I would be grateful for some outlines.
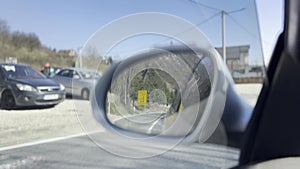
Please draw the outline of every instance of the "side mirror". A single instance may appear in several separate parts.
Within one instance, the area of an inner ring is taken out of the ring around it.
[[[73,79],[80,79],[80,76],[79,75],[75,75],[74,74]]]
[[[227,82],[224,73],[221,58],[215,49],[202,49],[182,47],[173,47],[165,49],[157,49],[136,55],[125,60],[119,63],[113,64],[110,68],[102,77],[96,86],[92,100],[93,113],[96,120],[102,124],[107,129],[120,132],[126,135],[138,138],[144,138],[144,136],[158,136],[150,139],[181,139],[185,142],[191,142],[198,141],[203,142],[208,139],[217,127],[221,119],[225,104],[226,98]]]

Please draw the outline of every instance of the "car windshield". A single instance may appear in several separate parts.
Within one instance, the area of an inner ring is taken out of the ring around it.
[[[100,74],[98,72],[88,71],[79,71],[79,72],[83,78],[84,79],[99,79],[100,78]]]
[[[162,168],[229,168],[238,164],[243,133],[249,122],[266,74],[265,68],[272,52],[272,48],[282,24],[277,7],[278,1],[236,0],[94,0],[87,1],[83,0],[70,1],[54,0],[47,1],[33,0],[22,1],[12,0],[2,0],[0,7],[0,60],[1,64],[0,83],[0,168]],[[6,82],[3,77],[14,79],[42,79],[46,77],[39,72],[49,75],[48,84],[43,80],[13,80]],[[173,127],[174,135],[163,133],[169,126]],[[151,51],[163,53],[165,55],[153,57]],[[136,56],[143,59],[136,64],[131,63]],[[182,46],[194,51],[189,53],[183,50]],[[185,134],[179,133],[186,128],[190,129]],[[105,84],[109,85],[100,88],[97,84]],[[219,119],[211,123],[204,120]],[[181,122],[176,118],[180,116],[184,116]],[[265,26],[261,30],[259,24]],[[57,69],[61,70],[56,76]],[[236,104],[243,103],[243,107]]]
[[[5,74],[8,78],[19,79],[42,79],[46,77],[31,67],[30,66],[16,65],[1,65],[2,69],[2,71],[3,69]]]

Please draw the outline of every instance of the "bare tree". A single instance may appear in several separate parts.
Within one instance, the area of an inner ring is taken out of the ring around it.
[[[0,44],[3,44],[9,41],[10,28],[9,27],[6,21],[0,18]]]

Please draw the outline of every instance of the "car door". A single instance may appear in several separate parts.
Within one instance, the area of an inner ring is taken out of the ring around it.
[[[65,86],[66,93],[68,94],[72,94],[72,84],[73,70],[67,69],[63,69],[63,70],[59,72],[56,76],[53,77],[53,81],[54,80],[60,83]]]
[[[5,80],[2,74],[2,71],[0,67],[0,99],[1,97],[2,91],[4,90],[6,85],[5,84]]]
[[[75,95],[80,96],[81,94],[81,90],[83,86],[82,82],[82,78],[78,72],[79,71],[73,70],[72,70],[71,74],[72,80],[71,85],[72,89],[72,93]]]

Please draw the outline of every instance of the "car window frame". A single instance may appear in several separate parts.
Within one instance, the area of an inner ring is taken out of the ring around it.
[[[63,77],[66,78],[70,78],[70,71],[72,70],[68,69],[65,69],[61,70],[58,74],[57,72],[57,76]],[[67,73],[68,71],[67,76],[61,74],[67,71]]]

